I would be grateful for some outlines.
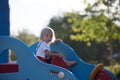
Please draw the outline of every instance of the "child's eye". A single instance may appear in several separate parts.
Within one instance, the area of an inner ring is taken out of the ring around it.
[[[52,37],[52,35],[49,36]]]
[[[48,37],[48,35],[45,36]]]

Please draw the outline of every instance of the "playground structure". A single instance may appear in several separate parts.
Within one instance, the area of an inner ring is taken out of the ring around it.
[[[95,65],[89,64],[80,59],[76,54],[72,48],[68,45],[62,42],[59,42],[50,46],[53,52],[57,52],[61,53],[65,55],[66,59],[71,60],[75,60],[78,62],[77,65],[68,68],[67,70],[64,66],[63,68],[64,63],[63,62],[61,67],[61,65],[59,66],[52,64],[48,64],[41,61],[35,56],[35,50],[37,43],[34,44],[29,47],[22,41],[11,37],[9,35],[10,33],[9,28],[9,9],[8,0],[0,0],[0,80],[42,80],[40,79],[45,80],[117,80],[117,79],[114,74],[109,71],[110,70],[105,69],[103,65],[101,64]],[[9,63],[8,60],[8,51],[9,49],[15,52],[17,57],[17,62],[15,63]],[[64,75],[62,78],[58,75],[61,71]]]
[[[81,60],[76,54],[72,48],[68,45],[62,42],[59,42],[55,44],[51,45],[51,48],[53,52],[57,52],[61,53],[65,55],[66,59],[71,60],[76,60],[78,63],[74,66],[68,68],[71,70],[66,69],[62,67],[51,64],[48,64],[41,61],[35,56],[35,49],[37,45],[37,43],[34,44],[29,47],[22,41],[11,37],[5,36],[1,36],[0,39],[0,53],[1,55],[3,51],[4,53],[4,50],[10,49],[14,51],[16,53],[17,57],[17,62],[13,64],[14,63],[4,63],[0,64],[0,80],[41,80],[39,79],[47,80],[59,80],[60,78],[58,76],[59,72],[63,72],[65,76],[60,80],[100,80],[117,80],[117,78],[108,70],[103,68],[105,67],[102,65],[101,64],[96,66],[96,65],[89,64]],[[97,79],[95,79],[95,77],[97,74]],[[102,76],[99,74],[103,74]]]
[[[9,16],[9,9],[8,0],[0,0],[0,36],[9,36],[10,34],[10,29]],[[5,51],[4,53],[6,54],[2,54],[0,57],[0,63],[3,63],[8,61],[8,54],[7,53],[9,52]]]

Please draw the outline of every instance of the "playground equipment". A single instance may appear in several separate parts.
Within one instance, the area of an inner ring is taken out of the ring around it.
[[[28,47],[24,42],[14,38],[5,36],[1,36],[0,39],[0,56],[4,50],[9,49],[13,50],[16,53],[17,57],[17,62],[13,64],[14,63],[1,63],[0,66],[0,80],[42,80],[40,79],[45,80],[117,80],[117,79],[109,70],[105,69],[103,65],[101,64],[95,65],[89,64],[80,59],[74,51],[70,46],[62,42],[54,43],[56,44],[51,45],[51,49],[53,52],[57,52],[61,53],[65,55],[66,59],[71,60],[76,60],[77,62],[77,64],[75,66],[69,67],[69,70],[59,66],[51,64],[48,64],[41,61],[35,56],[35,49],[38,43],[36,43]]]
[[[10,32],[10,29],[9,24],[10,26],[9,19],[9,9],[8,0],[0,0],[0,36],[9,36]],[[0,56],[0,63],[3,63],[8,61],[8,53],[7,55],[8,51],[4,51],[4,54]]]

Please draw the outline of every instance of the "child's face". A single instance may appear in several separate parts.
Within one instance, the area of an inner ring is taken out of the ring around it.
[[[53,37],[53,33],[51,32],[46,32],[43,36],[43,41],[47,42],[47,43],[51,42]]]

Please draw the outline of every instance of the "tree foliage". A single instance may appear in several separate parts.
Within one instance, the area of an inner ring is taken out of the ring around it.
[[[59,16],[53,17],[50,21],[49,25],[48,26],[54,29],[56,34],[56,37],[61,39],[66,43],[73,48],[78,55],[79,57],[80,55],[80,58],[87,62],[92,63],[96,63],[95,58],[96,60],[95,55],[96,51],[94,47],[95,46],[87,47],[84,42],[76,41],[70,39],[70,35],[75,33],[72,29],[72,24],[74,23],[72,23],[70,18],[73,18],[75,15],[79,20],[81,17],[81,21],[83,16],[81,16],[77,13],[79,12],[75,12],[69,13],[70,12],[66,12],[62,15],[64,16]],[[76,15],[77,14],[79,15]]]
[[[76,26],[76,22],[72,24],[74,24],[73,26],[75,27],[72,27],[73,31],[77,34],[71,35],[71,39],[79,40],[82,41],[89,42],[94,40],[99,43],[102,42],[104,42],[109,45],[111,41],[115,40],[120,39],[120,34],[119,36],[120,32],[120,27],[116,25],[116,24],[111,21],[113,20],[111,20],[103,14],[101,14],[97,16],[93,16],[90,18],[86,18],[81,21],[79,20],[75,20],[79,22],[79,26]]]
[[[72,32],[71,26],[70,22],[69,24],[67,20],[69,16],[62,16],[64,17],[60,16],[58,17],[53,17],[50,21],[48,25],[50,27],[54,29],[55,31],[56,37],[59,38],[63,39],[68,38],[70,33]]]
[[[25,29],[21,31],[17,34],[19,35],[12,35],[12,36],[21,40],[27,44],[27,45],[31,45],[39,40],[38,39],[34,34],[31,34]]]
[[[69,20],[73,23],[72,28],[75,33],[76,34],[74,34],[69,37],[74,40],[87,42],[87,45],[91,46],[91,41],[94,41],[98,43],[104,43],[108,48],[108,49],[110,56],[110,61],[113,61],[112,60],[113,46],[115,45],[114,42],[116,40],[120,40],[120,26],[118,22],[120,22],[120,14],[119,10],[120,8],[120,4],[119,0],[97,0],[92,4],[87,1],[89,0],[86,0],[87,6],[85,10],[84,19],[83,17],[82,21],[76,17],[69,18],[71,19]],[[110,62],[111,65],[112,62],[111,62]]]

